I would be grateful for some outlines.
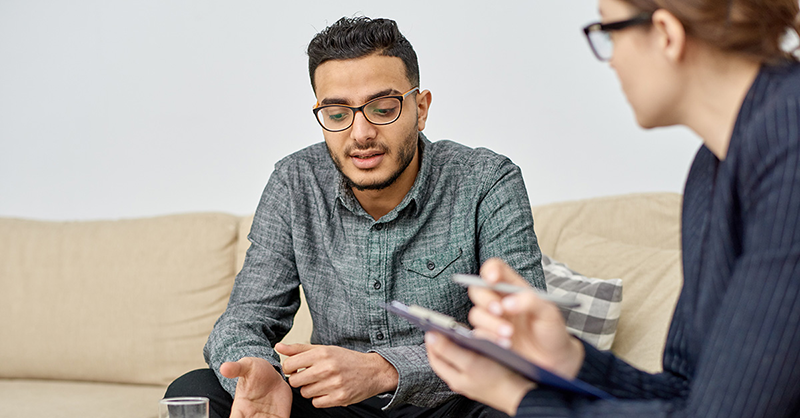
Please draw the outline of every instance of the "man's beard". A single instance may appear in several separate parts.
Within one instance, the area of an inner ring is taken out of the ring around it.
[[[417,149],[418,134],[415,128],[407,137],[399,149],[396,161],[398,162],[398,169],[390,176],[386,180],[372,183],[357,183],[350,178],[344,173],[341,160],[336,156],[325,143],[329,153],[337,169],[342,176],[346,187],[350,188],[354,188],[360,191],[371,190],[382,190],[392,185],[402,174],[411,163],[416,153]],[[371,143],[365,146],[356,145],[355,149],[373,149],[377,148],[386,154],[388,147],[380,143]]]

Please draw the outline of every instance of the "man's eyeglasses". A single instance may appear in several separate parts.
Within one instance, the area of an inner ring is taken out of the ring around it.
[[[611,57],[613,53],[613,43],[610,36],[610,32],[624,29],[633,26],[652,23],[652,13],[645,13],[626,20],[608,23],[601,23],[599,22],[590,24],[583,28],[583,31],[595,56],[601,61],[608,61]]]
[[[402,111],[403,99],[413,92],[418,92],[420,88],[416,87],[399,96],[385,96],[376,98],[367,102],[361,106],[355,107],[338,104],[315,106],[313,111],[319,123],[323,129],[332,132],[338,132],[346,130],[352,126],[356,112],[361,111],[367,121],[375,125],[387,125],[392,123],[399,119]]]

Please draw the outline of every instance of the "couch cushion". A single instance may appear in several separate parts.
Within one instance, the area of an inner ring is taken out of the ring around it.
[[[606,280],[587,277],[576,272],[563,263],[558,262],[543,254],[542,259],[542,265],[547,285],[547,291],[551,295],[573,299],[581,304],[578,308],[560,308],[565,318],[567,328],[570,333],[580,338],[601,350],[607,350],[611,349],[615,336],[621,311],[622,289],[622,281],[618,279],[610,279]]]
[[[0,417],[6,417],[89,418],[156,418],[158,414],[158,403],[165,393],[166,387],[159,386],[59,381],[0,379]]]
[[[143,219],[83,222],[49,222],[0,218],[0,317],[5,318],[0,324],[0,377],[81,380],[164,385],[189,370],[205,366],[201,351],[212,325],[226,306],[233,280],[238,217],[222,214],[186,214]]]

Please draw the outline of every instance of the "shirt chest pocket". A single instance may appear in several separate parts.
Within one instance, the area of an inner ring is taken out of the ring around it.
[[[402,264],[405,269],[409,271],[428,278],[435,278],[451,265],[461,258],[463,252],[461,248],[451,248],[444,251],[432,253],[423,257],[409,258],[402,260]]]
[[[470,270],[465,262],[462,248],[455,247],[432,252],[425,256],[419,256],[420,252],[401,261],[406,271],[406,278],[398,282],[398,289],[399,300],[403,300],[408,304],[416,304],[454,317],[461,322],[465,322],[471,305],[469,301],[466,289],[450,280],[451,274],[469,272]]]

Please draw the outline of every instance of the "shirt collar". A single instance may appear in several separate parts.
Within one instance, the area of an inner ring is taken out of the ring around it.
[[[400,212],[401,212],[409,206],[413,216],[417,216],[423,203],[424,197],[423,191],[427,190],[432,168],[431,158],[426,155],[425,151],[431,143],[421,131],[418,135],[418,150],[421,161],[420,168],[412,187],[401,202],[391,211],[380,219],[384,222],[388,222],[396,218]],[[369,216],[363,209],[347,184],[342,174],[339,172],[336,198],[345,208],[354,213]]]

